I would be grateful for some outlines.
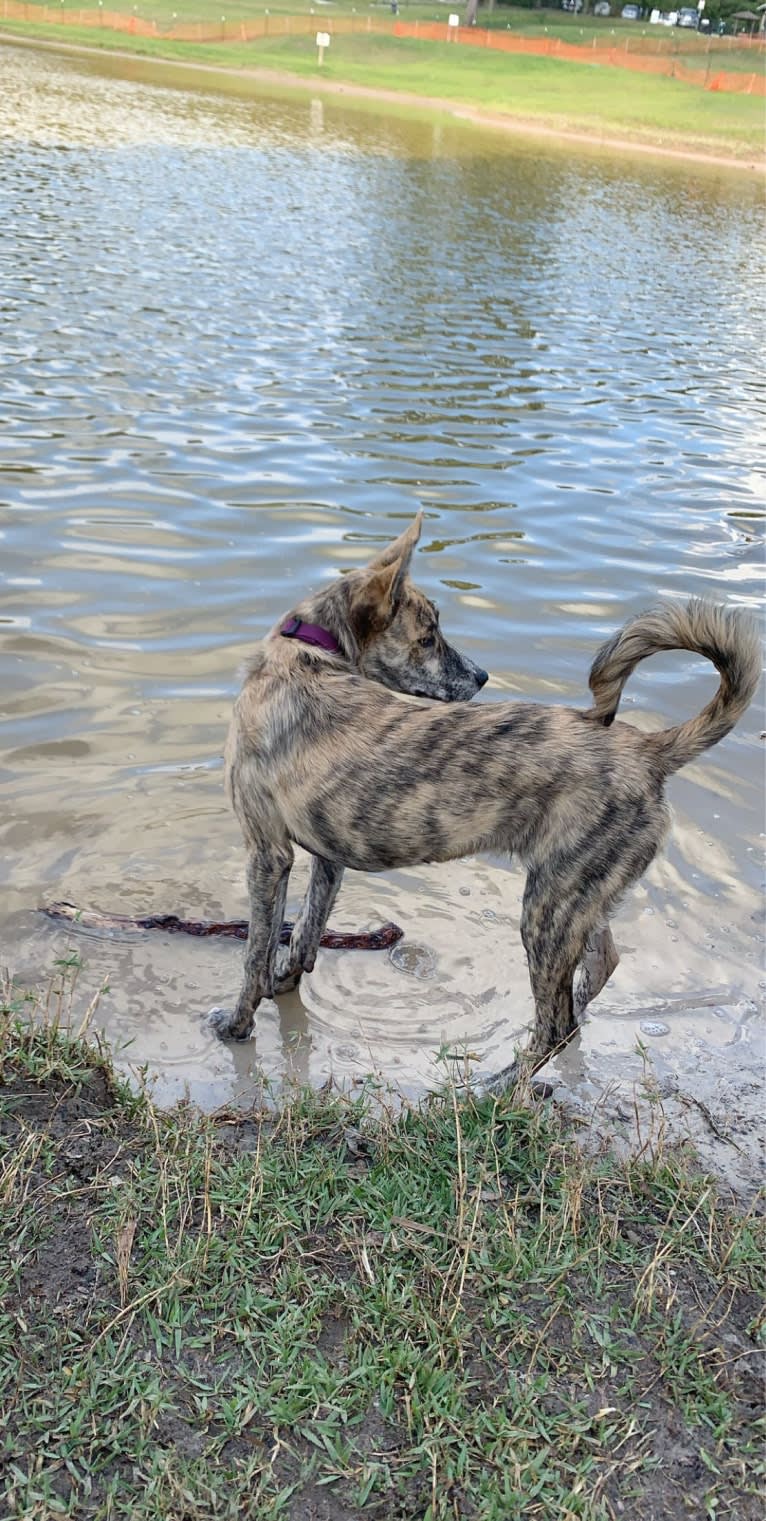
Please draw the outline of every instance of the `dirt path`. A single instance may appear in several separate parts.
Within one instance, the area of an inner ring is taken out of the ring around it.
[[[554,119],[547,121],[483,109],[446,98],[322,78],[309,78],[290,72],[258,67],[236,68],[188,60],[180,60],[118,48],[104,48],[47,40],[0,31],[0,42],[86,56],[108,56],[161,65],[168,70],[208,75],[212,78],[244,78],[258,85],[306,91],[316,95],[341,96],[351,103],[355,100],[374,101],[397,107],[440,112],[481,127],[575,145],[583,148],[652,156],[680,162],[692,162],[709,166],[766,174],[766,154],[760,158],[751,152],[740,157],[721,152],[717,153],[679,141],[672,147],[648,134],[642,137],[627,137],[599,131],[595,128],[577,128]]]

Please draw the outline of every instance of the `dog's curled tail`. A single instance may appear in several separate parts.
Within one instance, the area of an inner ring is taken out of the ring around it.
[[[664,776],[672,773],[726,736],[744,713],[754,694],[761,671],[761,648],[757,622],[746,613],[694,599],[685,604],[669,605],[637,616],[599,650],[588,678],[595,705],[587,716],[608,727],[614,719],[626,679],[640,661],[657,652],[676,649],[690,650],[712,661],[722,678],[717,693],[697,717],[646,738]]]

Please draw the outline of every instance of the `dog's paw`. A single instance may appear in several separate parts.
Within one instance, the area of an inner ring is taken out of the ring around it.
[[[291,960],[291,946],[280,946],[277,951],[274,973],[272,996],[276,997],[293,991],[298,985],[302,977],[304,968],[300,965],[296,967]]]
[[[284,994],[291,992],[297,988],[303,975],[303,968],[276,976],[273,988],[273,996],[278,997]]]
[[[242,1028],[239,1022],[235,1011],[228,1010],[218,1006],[213,1006],[205,1016],[205,1024],[222,1040],[243,1040],[248,1039],[252,1031],[252,1024],[247,1028]]]
[[[530,1083],[530,1087],[532,1095],[536,1100],[543,1101],[550,1099],[555,1092],[555,1088],[553,1084],[541,1078],[533,1077]]]
[[[212,1006],[204,1017],[204,1024],[221,1039],[231,1038],[232,1012],[219,1006]]]
[[[515,1062],[507,1068],[489,1078],[480,1085],[479,1092],[481,1097],[492,1096],[496,1097],[507,1096],[520,1091],[520,1097],[527,1095],[533,1100],[539,1102],[551,1098],[554,1092],[554,1086],[545,1080],[531,1075],[523,1062]]]
[[[518,1067],[515,1065],[495,1074],[479,1071],[472,1072],[469,1076],[455,1083],[455,1094],[462,1100],[472,1098],[477,1101],[492,1096],[498,1096],[513,1087],[518,1076]]]
[[[520,1089],[536,1100],[553,1097],[553,1083],[548,1083],[544,1077],[533,1077],[523,1059],[519,1062],[511,1062],[511,1066],[505,1066],[502,1072],[493,1072],[485,1077],[479,1075],[471,1086],[477,1098],[499,1098]]]
[[[493,1097],[499,1097],[509,1094],[516,1086],[519,1076],[518,1069],[514,1067],[500,1073],[494,1074],[478,1082],[476,1086],[476,1096],[482,1098]]]

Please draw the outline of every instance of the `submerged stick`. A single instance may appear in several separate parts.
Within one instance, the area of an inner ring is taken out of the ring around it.
[[[44,906],[42,912],[50,918],[67,920],[82,927],[105,931],[114,930],[140,931],[153,929],[203,938],[216,936],[246,940],[248,933],[248,920],[215,921],[183,919],[174,914],[151,915],[134,917],[112,914],[102,914],[90,909],[82,909],[71,903],[60,901]],[[343,950],[384,950],[396,944],[403,937],[403,930],[393,923],[388,923],[376,930],[355,932],[325,931],[319,944],[324,948]],[[288,944],[293,928],[293,923],[284,922],[280,934],[280,943]]]

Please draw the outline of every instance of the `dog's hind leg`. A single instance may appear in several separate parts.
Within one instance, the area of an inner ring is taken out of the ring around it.
[[[292,846],[286,841],[276,844],[272,841],[261,840],[255,848],[251,846],[247,863],[247,881],[250,903],[249,932],[245,951],[243,984],[234,1013],[218,1008],[212,1009],[208,1015],[208,1023],[223,1038],[246,1039],[252,1030],[258,1005],[263,997],[272,996],[276,955],[283,918],[290,870],[293,859]]]
[[[589,1003],[598,996],[619,963],[619,957],[608,923],[594,930],[588,938],[583,956],[579,966],[574,989],[574,1012],[577,1019],[581,1017]]]
[[[288,946],[279,946],[276,957],[273,990],[275,995],[288,992],[297,986],[303,973],[312,972],[322,936],[341,884],[344,868],[319,856],[312,856],[308,889],[294,926]]]
[[[503,1069],[483,1085],[483,1091],[499,1093],[513,1086],[525,1071],[529,1076],[547,1060],[554,1050],[566,1043],[577,1030],[573,993],[574,975],[588,936],[587,922],[576,929],[576,920],[570,905],[553,891],[550,882],[540,880],[534,870],[530,870],[525,888],[521,924],[522,939],[527,956],[530,980],[535,1002],[535,1020],[529,1044],[518,1060]]]
[[[533,868],[529,872],[524,894],[521,923],[521,936],[527,956],[529,973],[535,1004],[535,1017],[531,1039],[525,1055],[525,1065],[538,1066],[556,1049],[566,1043],[576,1031],[573,985],[575,971],[585,948],[592,926],[585,914],[547,875],[539,874]]]
[[[606,801],[601,821],[586,826],[579,838],[571,836],[560,851],[530,868],[525,889],[521,926],[535,1001],[535,1020],[527,1059],[535,1066],[568,1040],[577,1028],[576,1015],[600,991],[619,960],[607,921],[626,889],[634,884],[649,866],[667,831],[667,811],[662,798],[651,793],[640,797]],[[575,969],[583,962],[575,995],[572,986]]]
[[[532,1073],[577,1032],[576,1014],[601,988],[617,964],[617,954],[606,920],[625,890],[643,874],[659,848],[667,828],[666,810],[660,799],[658,807],[632,803],[580,844],[573,840],[560,855],[530,868],[524,894],[521,928],[535,1003],[535,1018],[529,1046],[519,1061],[492,1080],[492,1089],[507,1088],[517,1080],[522,1067]],[[576,1001],[573,986],[575,972],[582,961]]]

